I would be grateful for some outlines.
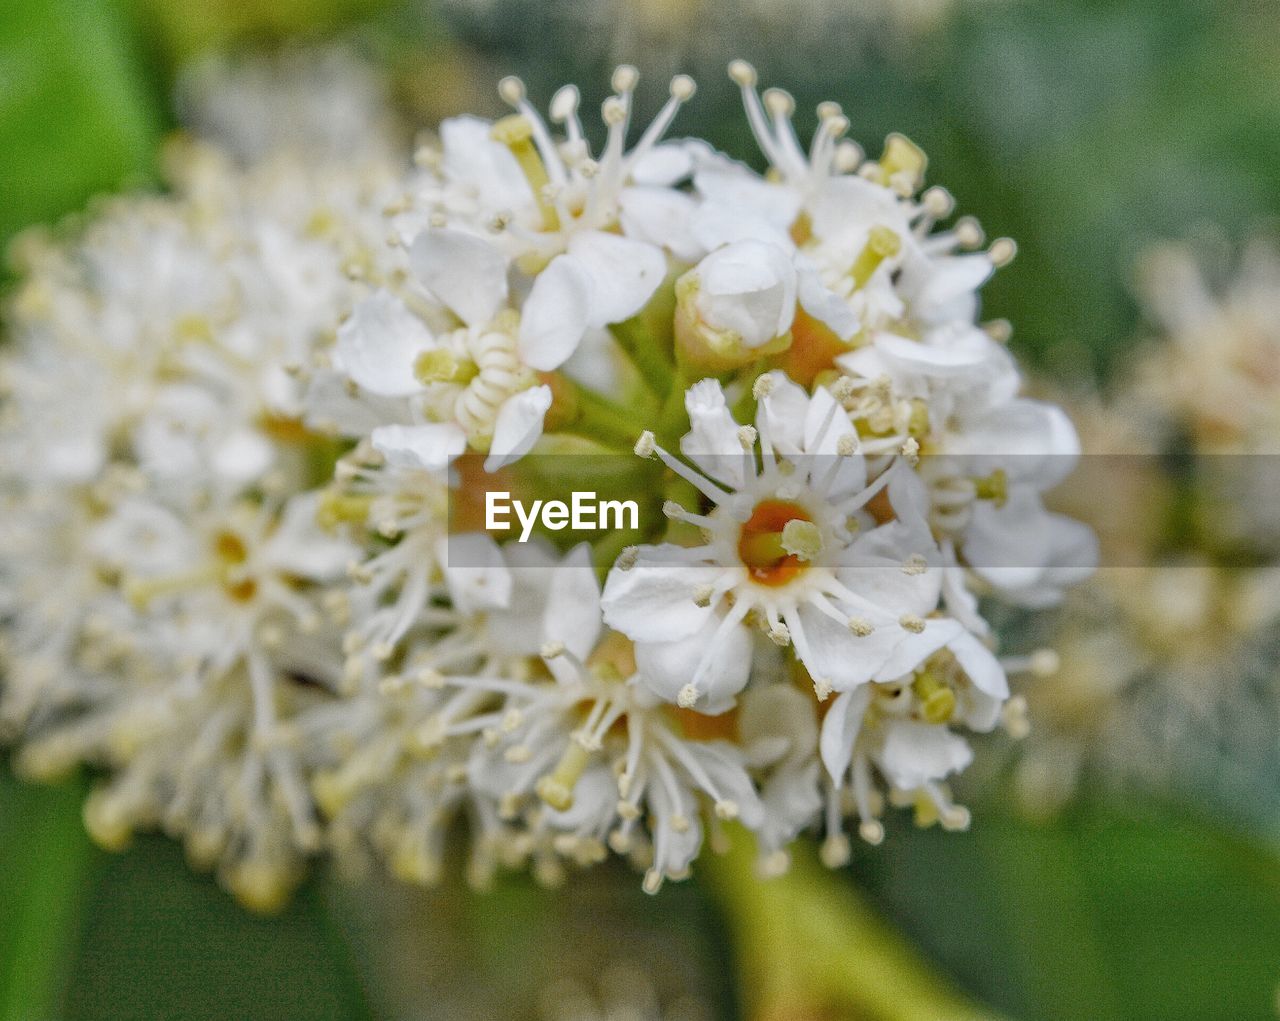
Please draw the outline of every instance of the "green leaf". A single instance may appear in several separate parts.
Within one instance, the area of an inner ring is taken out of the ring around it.
[[[1280,871],[1275,854],[1186,820],[1127,817],[1092,807],[1045,826],[979,815],[967,835],[899,827],[881,848],[860,852],[854,873],[867,879],[880,903],[924,948],[978,995],[1018,1017],[1043,1021],[1206,1021],[1274,1021],[1280,939]]]
[[[107,859],[86,914],[83,935],[68,978],[62,1021],[117,1021],[158,1017],[173,1021],[232,1018],[242,1021],[361,1021],[371,1016],[344,942],[330,926],[321,886],[314,882],[305,884],[290,907],[278,918],[265,919],[249,915],[209,878],[191,873],[176,842],[156,836],[142,838],[131,851]]]
[[[80,807],[84,792],[83,783],[74,783],[55,788],[21,787],[6,770],[0,772],[0,878],[0,1021],[33,1021],[54,1016],[60,990],[70,962],[87,887],[98,857],[83,830]]]
[[[92,193],[150,179],[163,120],[159,101],[148,91],[124,24],[113,0],[21,0],[0,7],[0,243],[28,224],[52,219],[81,206]]]

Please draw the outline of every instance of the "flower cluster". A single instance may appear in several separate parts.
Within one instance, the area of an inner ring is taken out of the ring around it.
[[[321,215],[303,184],[264,200],[257,177],[220,172],[178,199],[123,205],[70,247],[40,253],[14,311],[21,346],[5,365],[11,396],[2,442],[19,454],[5,483],[16,535],[3,556],[7,625],[5,719],[28,734],[22,761],[45,772],[88,758],[116,769],[87,811],[92,830],[111,843],[141,823],[182,831],[199,859],[223,861],[238,891],[265,905],[302,854],[323,845],[353,869],[379,860],[412,882],[438,878],[454,820],[468,820],[472,882],[524,864],[549,883],[612,852],[634,861],[652,893],[738,824],[755,834],[764,873],[785,869],[792,840],[817,829],[830,866],[848,860],[847,820],[870,843],[883,839],[885,804],[912,807],[919,824],[969,825],[947,784],[974,756],[967,734],[1026,726],[1006,676],[1031,664],[1000,658],[978,597],[1044,607],[1092,569],[1093,534],[1042,503],[1079,453],[1074,429],[1058,407],[1022,397],[1004,323],[979,324],[977,289],[1015,250],[965,218],[942,230],[954,203],[942,188],[924,188],[925,154],[896,134],[875,161],[845,137],[849,120],[828,102],[808,150],[799,145],[786,92],[758,92],[752,67],[730,66],[768,168],[763,175],[695,140],[666,140],[694,82],[676,76],[664,107],[631,139],[637,72],[621,66],[602,109],[604,144],[592,148],[572,85],[555,93],[545,119],[513,78],[499,88],[514,112],[494,124],[467,116],[445,121],[389,193],[367,174]],[[608,464],[653,510],[637,531],[571,547],[550,530],[533,543],[498,542],[467,517],[466,503],[492,479],[536,489],[541,453]]]
[[[1280,406],[1276,399],[1280,384],[1280,249],[1260,237],[1245,248],[1227,283],[1220,287],[1203,266],[1204,258],[1190,245],[1167,243],[1149,249],[1138,266],[1143,306],[1159,330],[1161,343],[1148,345],[1134,385],[1135,395],[1165,430],[1181,429],[1196,452],[1218,454],[1273,454],[1280,450]]]
[[[323,844],[305,765],[281,740],[281,723],[319,700],[331,667],[316,644],[326,594],[356,551],[317,524],[315,486],[327,480],[335,454],[303,425],[304,369],[353,302],[384,276],[401,272],[395,251],[386,247],[383,213],[402,172],[385,139],[370,138],[368,158],[325,164],[304,148],[277,151],[269,162],[237,171],[220,149],[203,142],[176,141],[167,153],[171,194],[110,199],[83,225],[26,235],[14,252],[23,278],[9,309],[11,340],[0,363],[4,400],[0,415],[0,614],[3,618],[1,727],[25,739],[15,765],[28,776],[57,777],[82,760],[111,772],[85,805],[86,824],[101,844],[120,847],[135,827],[158,827],[183,838],[193,863],[214,866],[242,900],[264,910],[279,902],[304,853]]]
[[[1274,245],[1258,238],[1248,244],[1228,272],[1213,272],[1206,245],[1165,242],[1144,252],[1137,269],[1145,314],[1158,331],[1143,344],[1135,370],[1115,380],[1106,396],[1091,398],[1076,410],[1092,460],[1075,503],[1106,497],[1107,517],[1099,526],[1110,566],[1070,599],[1056,622],[1054,644],[1060,659],[1052,681],[1027,687],[1026,695],[1036,730],[1021,747],[1015,785],[1025,809],[1040,816],[1059,809],[1081,789],[1100,784],[1201,803],[1210,789],[1218,811],[1250,826],[1274,812],[1275,730],[1277,713],[1276,638],[1280,615],[1276,574],[1276,471],[1272,464],[1279,437],[1280,259]],[[1183,456],[1170,462],[1158,456],[1167,450]]]

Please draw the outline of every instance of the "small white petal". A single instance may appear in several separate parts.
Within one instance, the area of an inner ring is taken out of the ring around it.
[[[490,536],[479,531],[442,537],[440,551],[446,583],[453,606],[465,614],[489,608],[509,606],[512,590],[512,578],[497,544]]]
[[[711,642],[721,625],[722,614],[708,616],[698,631],[683,639],[666,642],[636,642],[635,647],[636,661],[642,683],[660,698],[672,704],[678,704],[680,691],[686,684],[695,683],[700,697],[691,707],[708,714],[718,714],[732,707],[735,696],[745,687],[750,673],[752,646],[750,631],[745,624],[732,625],[713,648]],[[701,675],[694,679],[695,669]]]
[[[1002,700],[1008,698],[1010,693],[1006,674],[997,657],[977,637],[965,631],[952,641],[948,647],[968,677],[979,690],[990,697]]]
[[[808,411],[810,397],[804,389],[793,382],[781,370],[774,370],[768,374],[772,386],[757,408],[757,424],[762,431],[767,430],[775,449],[785,453],[798,454],[804,451],[804,424]]]
[[[982,253],[933,259],[925,258],[908,258],[904,264],[899,286],[908,301],[916,319],[926,323],[938,323],[963,319],[972,320],[976,306],[976,291],[992,274],[994,268],[989,255]]]
[[[749,349],[759,347],[790,329],[796,306],[796,276],[788,253],[777,246],[754,240],[746,240],[727,245],[711,253],[694,270],[698,283],[696,303],[699,316],[712,327],[738,334]]]
[[[466,449],[466,436],[461,428],[450,422],[414,426],[394,425],[380,426],[372,431],[371,440],[374,447],[386,457],[388,464],[397,467],[421,468],[430,471],[442,470]]]
[[[798,300],[808,315],[826,325],[840,340],[849,341],[860,329],[859,319],[846,300],[823,285],[813,266],[798,256],[796,262]]]
[[[591,282],[590,325],[600,326],[628,319],[642,309],[665,277],[667,269],[666,259],[662,251],[654,245],[613,234],[597,231],[589,231],[577,235],[570,241],[568,253],[587,274]]]
[[[819,743],[821,759],[832,779],[838,783],[842,780],[852,759],[853,750],[872,691],[871,686],[862,686],[857,689],[839,694],[823,719]]]
[[[244,428],[237,430],[224,438],[213,453],[213,467],[215,472],[222,477],[246,482],[260,477],[270,466],[274,460],[275,452],[269,440],[257,429]]]
[[[358,304],[350,317],[338,330],[334,361],[363,389],[381,396],[408,396],[423,388],[414,375],[414,364],[419,355],[435,346],[435,340],[426,325],[397,298],[385,290],[379,290]]]
[[[294,497],[288,501],[279,524],[263,551],[263,560],[274,567],[298,576],[318,581],[339,578],[358,551],[354,544],[321,528],[318,522],[319,494],[314,492]]]
[[[508,295],[507,259],[497,247],[480,237],[454,230],[439,229],[425,231],[414,240],[410,252],[410,262],[415,273],[431,293],[469,326],[486,325],[505,303]]]
[[[533,207],[534,197],[527,180],[509,149],[492,138],[492,123],[479,118],[464,116],[443,120],[439,131],[444,151],[443,170],[450,179],[474,183],[476,195],[483,197],[488,210],[509,210]]]
[[[943,726],[896,720],[887,727],[884,744],[877,758],[879,766],[893,785],[903,790],[916,790],[928,782],[942,779],[967,767],[973,758],[972,750],[966,741]]]
[[[499,409],[488,456],[484,465],[486,472],[493,472],[517,460],[529,451],[541,436],[546,413],[552,402],[551,387],[540,385],[522,391],[507,399]]]
[[[545,604],[543,632],[545,641],[559,641],[580,659],[585,659],[596,645],[603,625],[600,602],[601,590],[592,564],[590,547],[584,543],[576,547],[560,562],[553,567]]]
[[[727,408],[723,390],[716,379],[704,379],[690,387],[686,392],[685,403],[691,429],[680,441],[681,452],[712,477],[734,488],[741,486],[744,479],[744,450],[741,440],[740,427]]]
[[[519,355],[526,364],[540,371],[554,371],[577,350],[587,328],[591,306],[591,278],[573,258],[562,255],[555,258],[538,276],[523,308],[518,337]]]
[[[720,569],[695,566],[685,563],[655,563],[651,558],[648,563],[641,561],[628,570],[613,569],[607,577],[602,603],[605,623],[636,641],[667,642],[680,640],[698,631],[713,612],[711,607],[697,605],[694,593],[701,587],[712,582]],[[648,553],[659,555],[678,547],[664,545],[649,549]]]
[[[958,637],[963,629],[957,621],[944,619],[932,619],[925,622],[924,630],[918,634],[902,630],[903,637],[888,660],[876,674],[874,680],[884,682],[897,680],[915,669],[931,655]]]
[[[902,631],[887,618],[875,620],[876,626],[870,635],[861,636],[854,634],[849,628],[810,605],[804,603],[798,611],[806,642],[806,652],[802,659],[810,674],[827,682],[837,691],[847,691],[864,684],[872,678],[894,652],[902,638]]]
[[[757,215],[770,225],[779,237],[784,237],[800,212],[802,197],[795,189],[774,185],[764,180],[743,165],[721,157],[712,164],[697,170],[694,180],[696,190],[706,198],[705,207],[725,211],[740,210],[742,215]]]
[[[632,165],[631,179],[640,185],[661,186],[668,187],[676,184],[691,174],[693,167],[693,157],[687,145],[677,141],[671,141],[654,146]]]
[[[878,351],[885,357],[910,370],[934,377],[951,377],[963,372],[972,372],[984,366],[995,355],[1000,346],[983,331],[964,324],[934,331],[926,337],[924,342],[887,333],[877,334],[875,343]]]
[[[632,187],[623,191],[619,199],[622,227],[628,237],[666,248],[679,259],[693,261],[703,255],[705,250],[694,234],[692,229],[697,207],[695,200],[688,195],[668,188],[644,187]]]

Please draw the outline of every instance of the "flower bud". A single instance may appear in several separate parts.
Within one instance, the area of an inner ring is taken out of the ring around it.
[[[731,243],[713,252],[676,282],[675,334],[683,356],[693,365],[711,372],[734,368],[762,355],[780,352],[790,344],[790,327],[795,316],[797,284],[795,271],[787,252],[775,245],[753,240]]]

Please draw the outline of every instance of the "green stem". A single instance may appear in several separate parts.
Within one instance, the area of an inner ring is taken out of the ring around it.
[[[646,309],[633,318],[610,326],[610,330],[619,346],[631,360],[649,388],[662,401],[671,390],[674,371],[672,360],[671,324],[674,307],[674,294],[669,281],[654,298]]]
[[[631,450],[644,428],[636,420],[635,412],[614,403],[591,390],[570,383],[566,380],[564,385],[573,387],[578,411],[575,418],[563,427],[563,431],[593,439],[605,445]]]
[[[689,384],[685,368],[679,367],[673,376],[671,388],[659,414],[654,432],[657,439],[666,449],[674,451],[678,449],[680,438],[688,431],[689,421],[685,405],[686,388]]]
[[[82,827],[81,808],[85,792],[83,784],[75,783],[47,789],[25,788],[5,776],[0,777],[0,791],[4,791],[4,826],[0,834],[0,854],[6,863],[0,903],[5,918],[0,926],[0,1021],[34,1021],[55,1016],[80,929],[80,920],[91,873],[98,857]]]
[[[818,864],[811,849],[798,847],[790,873],[777,879],[759,880],[754,870],[752,841],[739,831],[726,856],[705,856],[699,867],[723,907],[734,938],[751,1021],[781,1021],[809,1017],[856,1017],[874,1021],[992,1021],[999,1015],[967,1000],[913,951],[909,944],[886,924],[852,887]]]

